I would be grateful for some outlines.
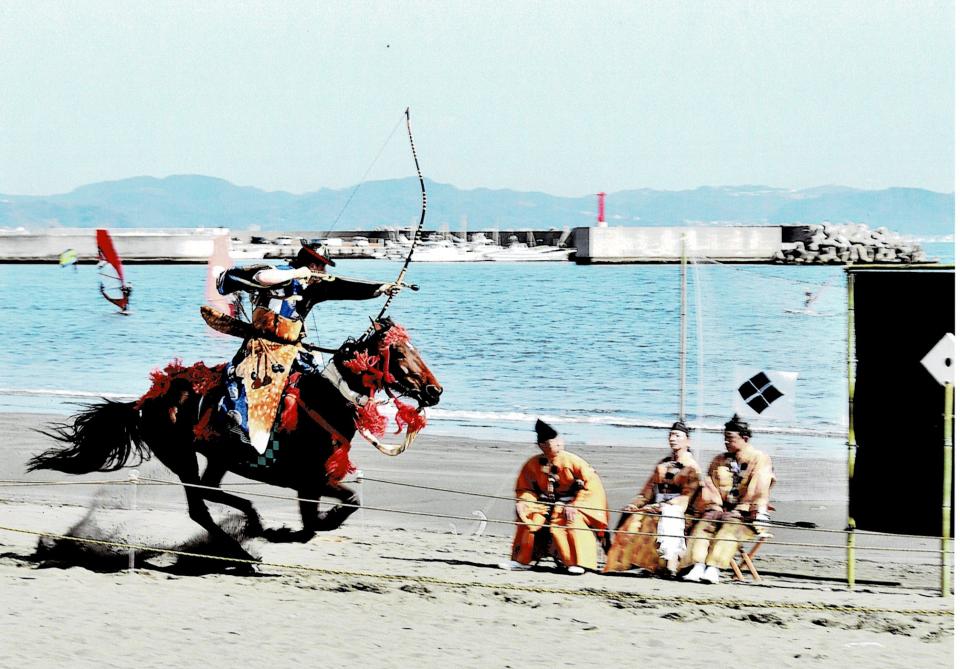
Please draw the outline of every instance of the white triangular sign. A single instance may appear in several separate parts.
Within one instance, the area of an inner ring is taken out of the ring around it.
[[[921,363],[934,378],[942,385],[954,382],[955,350],[954,336],[952,333],[948,333],[922,358]]]

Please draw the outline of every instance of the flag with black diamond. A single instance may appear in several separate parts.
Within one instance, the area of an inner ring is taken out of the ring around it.
[[[734,411],[742,415],[775,420],[792,420],[794,416],[794,400],[798,373],[778,370],[758,370],[754,368],[737,368],[734,401]]]

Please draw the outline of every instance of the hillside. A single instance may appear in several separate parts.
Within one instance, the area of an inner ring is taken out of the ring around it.
[[[321,189],[310,193],[298,194],[236,186],[222,179],[198,175],[180,175],[163,178],[141,177],[85,185],[69,193],[46,196],[0,195],[0,227],[46,228],[50,226],[132,228],[227,227],[239,230],[294,230],[369,229],[408,226],[419,219],[420,191],[415,178],[368,182],[355,189]],[[796,191],[751,185],[706,187],[683,191],[631,190],[607,194],[607,219],[611,225],[678,225],[699,223],[782,224],[854,221],[921,238],[954,234],[954,195],[912,188],[890,188],[873,192],[834,185]],[[479,188],[467,190],[427,180],[428,204],[427,229],[548,229],[591,225],[596,219],[596,196],[562,197],[542,193]]]

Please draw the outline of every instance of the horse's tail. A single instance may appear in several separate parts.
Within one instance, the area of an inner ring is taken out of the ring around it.
[[[139,459],[137,465],[150,457],[150,449],[141,437],[140,415],[133,402],[121,402],[106,400],[100,404],[91,406],[72,418],[74,422],[52,426],[50,431],[38,431],[61,442],[67,446],[51,448],[31,458],[27,464],[27,470],[50,469],[72,474],[82,474],[98,471],[115,471],[123,467],[134,451]]]

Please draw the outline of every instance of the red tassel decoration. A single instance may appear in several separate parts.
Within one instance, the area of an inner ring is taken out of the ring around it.
[[[355,421],[357,428],[365,430],[377,436],[382,436],[386,428],[386,418],[380,414],[377,403],[373,401],[372,395],[369,402],[357,408],[357,417]]]
[[[396,434],[399,434],[403,429],[405,425],[408,432],[417,432],[423,429],[427,423],[426,417],[418,412],[414,406],[403,403],[398,399],[394,400],[397,411],[395,419],[398,428]]]
[[[329,479],[335,482],[339,482],[350,473],[356,471],[355,465],[350,461],[349,456],[350,444],[337,442],[333,452],[326,462],[325,469]]]

